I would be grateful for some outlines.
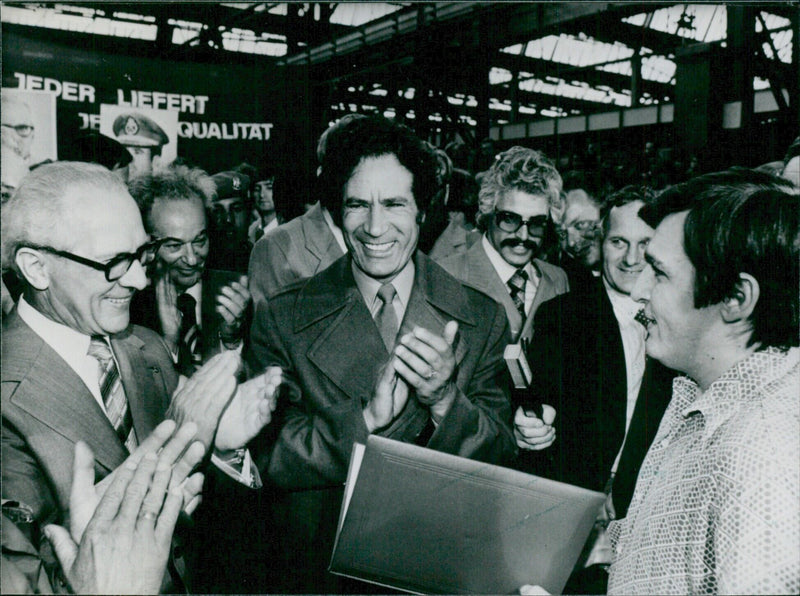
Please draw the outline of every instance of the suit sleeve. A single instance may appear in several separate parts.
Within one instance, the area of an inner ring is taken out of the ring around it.
[[[480,350],[474,369],[468,378],[458,378],[456,398],[451,408],[435,430],[427,446],[433,449],[473,459],[494,463],[506,463],[515,455],[516,448],[511,429],[511,408],[509,396],[510,378],[503,357],[504,350],[509,341],[508,323],[503,308],[499,305],[494,304],[494,315],[483,346],[475,348]]]
[[[279,429],[268,463],[268,475],[277,485],[291,489],[321,488],[343,483],[346,477],[348,464],[354,442],[364,443],[368,435],[359,400],[348,400],[341,404],[333,404],[323,410],[312,411],[304,397],[291,357],[272,308],[266,305],[262,316],[257,317],[258,336],[265,339],[259,349],[266,366],[280,366],[283,371],[278,410],[271,426],[273,430]]]
[[[57,518],[58,507],[56,498],[36,458],[23,437],[7,418],[3,415],[2,422],[2,498],[24,503],[32,509],[34,518],[44,523],[63,522]],[[6,391],[5,382],[2,390]]]
[[[256,243],[252,251],[248,269],[249,289],[253,299],[253,305],[257,308],[259,304],[264,303],[273,295],[289,283],[290,278],[287,258],[284,249],[273,235],[283,230],[274,230]]]

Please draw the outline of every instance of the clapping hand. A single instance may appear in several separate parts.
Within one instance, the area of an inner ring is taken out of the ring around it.
[[[282,379],[282,372],[280,367],[270,367],[263,374],[240,385],[231,401],[221,417],[215,440],[215,448],[220,451],[227,451],[243,447],[253,438],[270,422],[277,403],[277,391]]]
[[[85,594],[152,594],[158,592],[166,569],[173,532],[185,499],[183,488],[186,467],[201,459],[204,452],[201,444],[196,442],[186,448],[196,429],[190,424],[182,428],[164,445],[174,429],[173,421],[164,421],[143,444],[147,449],[135,451],[110,477],[111,482],[98,502],[97,487],[94,483],[94,455],[85,443],[76,443],[70,504],[71,518],[71,533],[59,526],[49,525],[45,530],[73,592]]]

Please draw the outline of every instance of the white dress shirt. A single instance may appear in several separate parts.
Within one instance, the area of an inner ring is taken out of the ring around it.
[[[481,238],[482,245],[489,259],[503,283],[508,287],[508,282],[519,268],[508,263],[489,241],[485,233]],[[524,267],[524,269],[528,275],[525,288],[524,310],[527,316],[529,314],[537,291],[540,280],[540,275],[537,269],[533,266],[532,262],[528,262]]]
[[[642,306],[627,295],[621,293],[611,287],[603,277],[603,283],[612,306],[619,327],[622,340],[625,359],[627,396],[625,433],[627,433],[641,386],[645,367],[645,348],[646,328],[635,320],[635,316]],[[619,459],[619,452],[612,468],[612,472],[616,471]]]
[[[53,349],[82,380],[94,397],[104,413],[106,413],[105,407],[99,385],[99,364],[96,358],[88,354],[91,337],[50,319],[45,316],[26,302],[21,295],[17,307],[17,311],[20,317],[47,345]]]

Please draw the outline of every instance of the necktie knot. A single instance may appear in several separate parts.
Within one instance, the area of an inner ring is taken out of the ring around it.
[[[396,290],[392,284],[384,284],[378,289],[377,296],[382,303],[375,316],[375,320],[384,343],[388,351],[392,350],[399,327],[398,317],[393,305],[393,300],[396,294]]]
[[[396,290],[392,284],[383,284],[379,289],[377,293],[378,298],[382,301],[384,305],[391,304],[396,294]]]
[[[649,323],[653,321],[645,314],[644,308],[640,308],[633,319],[636,321],[646,328],[647,328]]]
[[[509,286],[518,292],[523,291],[527,282],[528,278],[528,272],[523,268],[519,268],[521,269],[517,269],[508,282]]]
[[[113,359],[113,356],[110,347],[102,336],[95,336],[91,339],[87,353],[88,355],[93,357],[99,361],[102,367],[106,367],[109,361]]]
[[[178,296],[177,301],[177,307],[183,316],[188,316],[193,315],[195,311],[196,301],[194,297],[187,293],[183,293]]]

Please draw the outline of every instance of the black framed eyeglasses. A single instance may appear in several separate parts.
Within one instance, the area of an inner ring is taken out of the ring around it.
[[[27,137],[31,135],[34,130],[34,126],[30,125],[12,125],[3,123],[1,126],[14,129],[16,133],[23,137]]]
[[[141,245],[135,253],[121,253],[114,256],[108,262],[103,263],[79,256],[67,251],[58,250],[47,246],[35,246],[29,247],[62,257],[103,272],[107,281],[112,282],[116,281],[122,277],[128,272],[134,261],[139,261],[144,268],[154,260],[159,244],[158,240]]]
[[[495,212],[495,222],[499,229],[508,233],[514,233],[518,231],[523,224],[526,225],[529,234],[539,234],[545,229],[548,219],[548,215],[542,215],[534,216],[524,221],[522,216],[513,212],[500,210]]]

